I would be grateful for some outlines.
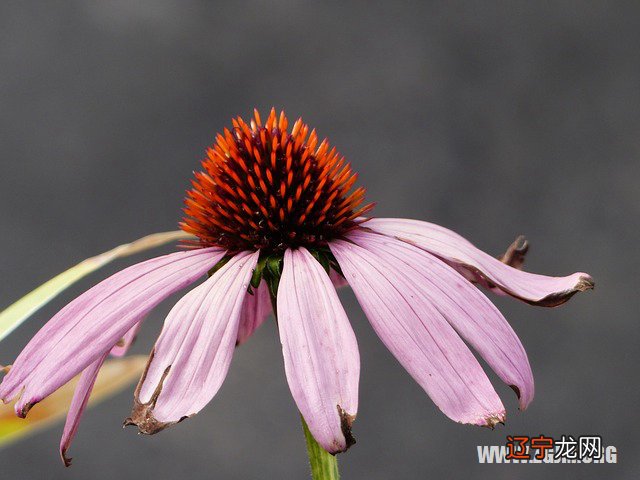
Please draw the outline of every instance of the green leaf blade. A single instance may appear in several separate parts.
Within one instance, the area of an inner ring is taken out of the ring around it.
[[[192,236],[182,231],[172,231],[149,235],[130,243],[119,246],[113,249],[83,261],[56,276],[38,287],[11,305],[0,313],[0,342],[33,314],[66,289],[81,279],[116,259],[132,255],[175,241],[192,238]]]

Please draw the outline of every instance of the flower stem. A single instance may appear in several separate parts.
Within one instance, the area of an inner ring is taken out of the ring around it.
[[[339,480],[340,476],[336,456],[332,455],[325,450],[318,444],[309,430],[304,418],[301,415],[301,420],[306,441],[307,449],[311,470],[313,480]]]

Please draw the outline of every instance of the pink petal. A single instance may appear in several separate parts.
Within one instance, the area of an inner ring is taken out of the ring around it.
[[[534,397],[534,384],[531,369],[525,350],[514,331],[499,311],[486,297],[483,293],[468,282],[455,270],[438,258],[409,244],[379,234],[354,231],[348,238],[376,255],[391,263],[399,263],[408,280],[418,289],[425,300],[433,304],[463,339],[473,347],[506,384],[510,386],[519,397],[521,409],[525,409]]]
[[[532,304],[544,306],[556,306],[565,302],[576,293],[594,288],[594,281],[588,274],[580,272],[564,277],[551,277],[521,271],[508,265],[478,249],[463,237],[443,227],[434,224],[416,220],[385,218],[372,218],[365,225],[372,230],[410,243],[443,259],[467,276],[476,280],[485,285],[495,284],[498,288],[510,295]]]
[[[70,408],[68,412],[60,445],[60,454],[63,461],[67,467],[71,465],[71,458],[67,457],[66,454],[77,432],[80,421],[87,404],[98,374],[107,356],[103,354],[99,359],[90,364],[83,372],[75,389]]]
[[[153,308],[168,296],[194,282],[216,264],[223,257],[224,251],[214,248],[175,253],[143,262],[119,272],[95,286],[74,300],[53,317],[32,339],[15,361],[11,370],[3,379],[0,389],[0,397],[6,402],[22,392],[15,406],[18,416],[25,416],[31,406],[50,394],[108,351],[138,322]]]
[[[242,308],[239,328],[238,332],[237,345],[244,343],[266,319],[272,311],[269,289],[266,282],[262,281],[257,289],[254,289],[253,294],[246,295]]]
[[[139,330],[142,326],[143,320],[142,320],[136,324],[128,331],[125,334],[111,350],[110,354],[115,357],[120,357],[124,356],[135,341]]]
[[[272,308],[268,286],[263,280],[257,289],[254,289],[254,294],[246,296],[242,311],[237,343],[238,346],[246,342],[249,338],[264,322],[272,312]],[[348,285],[344,277],[332,269],[329,276],[333,284],[336,289]]]
[[[155,346],[146,371],[136,390],[134,407],[131,416],[124,422],[129,425],[137,425],[141,433],[153,434],[199,412],[216,394],[226,376],[230,364],[238,333],[241,310],[259,253],[242,252],[233,257],[209,279],[186,295],[176,304],[167,317],[161,334]]]
[[[423,292],[424,288],[417,284],[411,270],[404,262],[381,255],[377,248],[371,250],[369,245],[361,246],[345,241],[333,241],[330,247],[364,311],[377,334],[403,366],[446,415],[458,422],[492,426],[504,420],[505,413],[503,405],[477,360],[438,308]]]
[[[293,397],[311,432],[319,444],[330,453],[344,452],[354,441],[350,433],[351,424],[355,418],[357,411],[360,362],[356,338],[330,279],[323,268],[305,248],[285,251],[283,272],[279,285],[277,299],[278,325],[282,344],[286,375]]]
[[[348,285],[347,281],[342,275],[335,271],[336,270],[331,269],[329,275],[330,278],[335,288],[337,289]]]

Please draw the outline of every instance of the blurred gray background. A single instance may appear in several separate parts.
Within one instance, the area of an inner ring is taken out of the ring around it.
[[[301,115],[351,161],[379,215],[427,219],[456,230],[490,253],[499,254],[519,233],[526,234],[532,243],[526,269],[552,275],[584,270],[596,277],[597,289],[557,309],[535,308],[503,297],[495,300],[527,347],[536,380],[536,399],[527,412],[519,413],[512,392],[496,381],[509,412],[507,425],[494,431],[455,424],[442,415],[376,338],[349,290],[341,293],[359,340],[362,360],[361,405],[354,432],[359,443],[339,459],[345,479],[508,478],[639,478],[638,408],[639,310],[637,290],[640,154],[640,9],[637,2],[478,2],[364,3],[258,2],[124,1],[102,2],[3,2],[0,8],[0,195],[1,307],[6,306],[37,285],[84,258],[151,232],[173,229],[180,217],[183,192],[206,147],[235,114],[249,115],[254,106],[285,108],[291,118]],[[297,412],[286,385],[275,327],[270,321],[236,354],[227,381],[213,402],[196,417],[151,438],[120,428],[130,409],[133,388],[87,412],[72,450],[74,466],[65,470],[56,454],[61,425],[0,451],[1,478],[38,479],[187,478],[191,479],[308,478],[307,461]],[[597,434],[619,449],[619,465],[477,465],[476,445],[501,445],[508,434]],[[1,345],[0,363],[9,363],[34,333],[56,310],[90,285],[131,262],[123,260],[84,281],[35,316]],[[134,349],[138,353],[148,353],[174,298],[155,310]]]

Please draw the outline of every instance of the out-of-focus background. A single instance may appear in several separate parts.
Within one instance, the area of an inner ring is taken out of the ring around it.
[[[452,228],[493,254],[500,254],[517,234],[526,234],[532,243],[526,269],[554,275],[586,270],[596,278],[597,288],[556,309],[535,308],[506,298],[494,298],[526,346],[536,378],[536,399],[526,413],[519,412],[512,392],[496,381],[509,412],[507,425],[493,431],[454,423],[444,417],[381,344],[349,291],[340,293],[359,340],[362,362],[360,409],[354,431],[359,443],[339,458],[344,478],[638,478],[640,449],[638,407],[638,299],[640,183],[640,9],[637,2],[406,2],[363,3],[259,2],[123,1],[106,2],[3,2],[0,8],[0,225],[1,308],[81,259],[152,232],[174,229],[180,217],[183,194],[206,148],[235,114],[249,115],[254,105],[264,112],[273,105],[311,124],[350,160],[377,206],[376,215],[426,219]],[[276,329],[271,321],[237,351],[227,381],[215,399],[198,416],[151,438],[120,428],[130,409],[133,388],[87,412],[71,452],[75,465],[65,470],[57,456],[60,425],[0,451],[3,478],[30,479],[308,478],[308,467],[298,415],[286,384]],[[619,449],[618,465],[478,465],[476,445],[503,445],[508,434],[598,435]],[[36,330],[73,296],[130,262],[121,261],[83,281],[35,316],[0,345],[0,363],[10,363]],[[145,325],[134,352],[148,353],[174,298],[158,308]]]

